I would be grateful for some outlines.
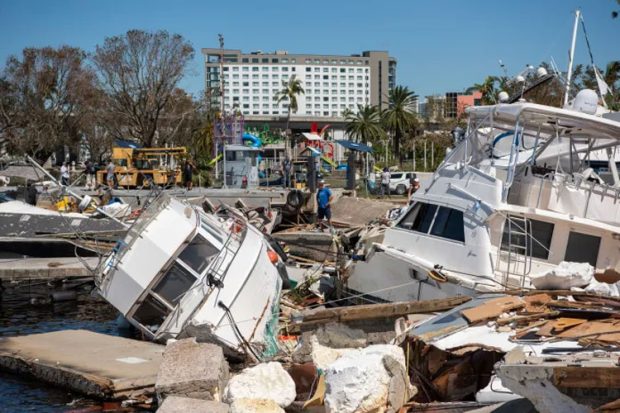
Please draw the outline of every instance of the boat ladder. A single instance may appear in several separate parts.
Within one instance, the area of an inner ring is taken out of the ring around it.
[[[507,240],[506,251],[503,252],[506,258],[505,269],[503,276],[503,285],[508,288],[511,275],[520,277],[520,287],[524,288],[526,276],[530,273],[532,266],[532,248],[531,221],[524,217],[516,216],[508,216],[505,224],[507,228],[506,236]],[[502,260],[498,260],[499,266]]]
[[[219,288],[223,288],[223,282],[230,266],[234,260],[241,246],[243,237],[247,230],[246,223],[240,220],[234,220],[234,221],[231,227],[231,231],[224,243],[220,252],[215,259],[215,261],[211,268],[207,273],[206,277],[207,285]]]

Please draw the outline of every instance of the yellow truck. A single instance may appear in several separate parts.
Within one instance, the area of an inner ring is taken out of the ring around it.
[[[166,186],[182,183],[182,164],[187,155],[186,147],[156,148],[137,148],[115,147],[112,150],[112,160],[115,165],[115,175],[119,187],[130,188],[137,188],[151,185]],[[106,185],[106,171],[105,167],[97,172],[97,184]]]

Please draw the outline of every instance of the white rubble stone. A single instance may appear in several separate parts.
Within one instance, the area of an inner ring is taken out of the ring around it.
[[[326,392],[325,399],[326,413],[370,413],[395,412],[415,394],[415,388],[411,386],[406,368],[404,352],[400,347],[393,345],[373,345],[363,349],[347,351],[325,369]]]
[[[579,263],[562,261],[560,264],[542,274],[532,277],[531,281],[535,288],[542,290],[546,289],[555,290],[569,290],[574,287],[583,287],[588,285],[593,280],[594,268],[588,263]]]
[[[251,399],[243,398],[239,399],[232,403],[231,408],[231,413],[285,413],[285,410],[280,407],[275,401],[268,399]]]
[[[319,369],[325,370],[332,363],[345,354],[353,352],[357,352],[360,350],[349,348],[332,348],[319,344],[319,340],[314,334],[311,338],[311,358],[314,365]]]
[[[275,362],[270,362],[257,365],[253,367],[244,369],[242,372],[230,379],[224,393],[224,400],[229,403],[233,403],[239,399],[267,399],[275,401],[278,405],[284,408],[290,405],[296,399],[296,389],[294,381],[279,363]]]

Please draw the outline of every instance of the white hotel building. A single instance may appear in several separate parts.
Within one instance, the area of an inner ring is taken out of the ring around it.
[[[282,81],[287,81],[294,76],[302,82],[305,94],[298,96],[298,111],[290,116],[293,122],[331,121],[336,122],[341,121],[345,110],[357,111],[357,105],[374,105],[383,106],[389,89],[394,87],[396,79],[396,60],[390,57],[386,51],[365,51],[358,55],[349,56],[290,54],[284,50],[271,53],[255,52],[244,55],[240,50],[220,49],[201,49],[205,57],[206,79],[206,95],[210,104],[219,108],[222,97],[219,79],[223,78],[223,100],[225,111],[240,111],[247,122],[281,121],[288,111],[288,102],[276,102],[277,93],[282,89]],[[223,77],[219,76],[223,68]]]

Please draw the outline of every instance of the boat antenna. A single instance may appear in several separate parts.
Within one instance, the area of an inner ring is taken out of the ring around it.
[[[569,61],[567,73],[566,85],[563,103],[563,107],[566,107],[568,103],[570,89],[571,83],[572,71],[574,59],[574,55],[576,42],[577,31],[579,22],[581,16],[581,12],[578,8],[575,12],[575,18],[572,35],[571,46],[569,53]]]

